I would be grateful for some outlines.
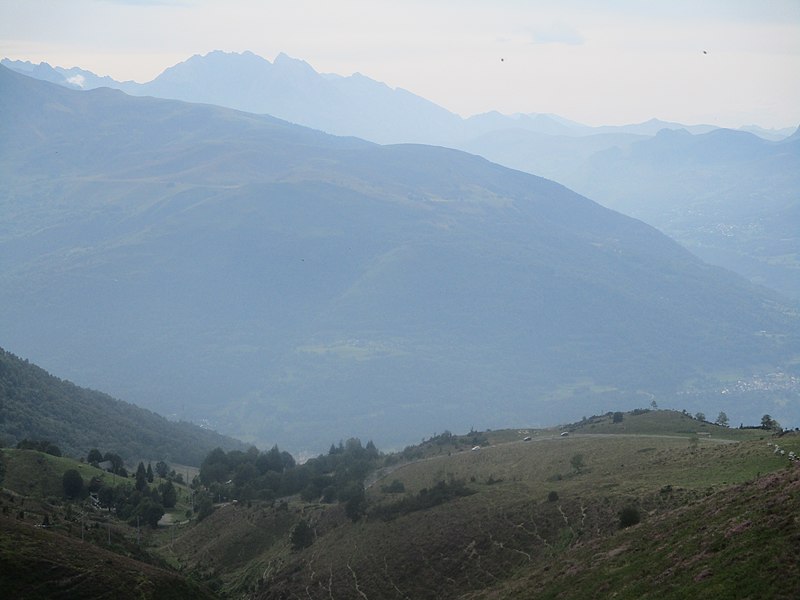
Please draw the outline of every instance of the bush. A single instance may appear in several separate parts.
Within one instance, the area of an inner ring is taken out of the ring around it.
[[[620,513],[620,528],[626,528],[639,523],[641,519],[639,510],[633,506],[625,506]]]
[[[301,550],[311,545],[314,540],[314,533],[312,529],[305,520],[301,520],[294,527],[291,532],[290,539],[291,545],[293,550]]]
[[[385,493],[401,493],[405,492],[405,487],[403,483],[397,479],[394,479],[391,484],[381,486],[381,491]]]
[[[548,495],[547,500],[550,502],[554,502],[558,501],[559,497],[558,493],[555,491],[550,491]]]
[[[69,469],[62,475],[62,486],[65,498],[78,498],[83,490],[84,482],[79,472],[74,469]]]

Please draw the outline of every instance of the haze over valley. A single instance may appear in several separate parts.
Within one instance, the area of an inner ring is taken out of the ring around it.
[[[3,122],[3,213],[9,216],[3,238],[3,328],[8,349],[46,365],[59,374],[168,415],[261,444],[277,443],[294,450],[319,450],[338,436],[372,437],[385,446],[402,446],[427,431],[572,420],[614,402],[632,408],[652,399],[691,409],[700,403],[750,421],[769,411],[787,423],[797,419],[797,389],[792,370],[798,346],[798,317],[789,298],[702,262],[655,229],[602,207],[560,185],[455,150],[411,144],[381,146],[353,137],[336,137],[273,118],[204,104],[130,96],[110,89],[71,90],[2,69],[2,109],[16,118]],[[164,76],[194,90],[211,89],[202,67],[226,60],[232,78],[240,61],[270,64],[253,56],[216,53],[168,69]],[[759,142],[751,133],[738,133],[749,144],[746,161],[782,165],[798,159],[798,142]],[[573,137],[634,136],[638,144],[659,143],[668,134],[641,126],[638,133],[615,132]],[[399,111],[366,94],[383,122]],[[767,394],[752,382],[777,372],[779,385]],[[672,136],[699,140],[725,134],[724,129],[692,134],[679,129]],[[284,57],[272,69],[306,69]],[[307,87],[304,96],[318,100],[325,94]],[[723,163],[739,169],[740,151]],[[599,174],[625,172],[615,163]]]

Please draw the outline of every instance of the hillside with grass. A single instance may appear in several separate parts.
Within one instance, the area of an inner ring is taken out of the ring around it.
[[[135,492],[135,478],[125,478],[82,462],[33,450],[0,448],[0,594],[5,598],[134,598],[138,599],[179,598],[215,598],[205,585],[188,579],[170,567],[168,561],[154,555],[149,549],[159,530],[145,522],[145,513],[136,511],[124,518],[124,502],[151,505],[154,489],[164,489],[165,480],[157,479],[152,487]],[[168,484],[177,488],[177,501],[167,510],[165,522],[184,521],[191,516],[185,514],[190,505],[188,488],[177,480]],[[81,483],[72,496],[65,482],[69,473],[75,473]]]
[[[332,446],[329,453],[300,464],[276,447],[267,452],[214,451],[208,455],[191,487],[176,480],[177,501],[156,525],[137,528],[136,511],[126,513],[124,502],[153,495],[158,481],[137,496],[129,496],[136,477],[125,480],[76,461],[31,450],[4,449],[0,457],[3,491],[0,500],[0,562],[13,590],[40,597],[43,589],[76,590],[69,582],[91,580],[96,593],[122,585],[147,593],[210,594],[219,598],[548,598],[641,597],[694,598],[791,598],[800,585],[797,557],[800,526],[795,515],[800,507],[800,434],[776,429],[723,427],[678,411],[640,409],[632,412],[611,412],[559,427],[438,434],[400,452],[384,454],[355,440]],[[123,486],[129,495],[106,506],[64,498],[62,473],[71,467],[98,489]],[[118,567],[95,578],[97,559]],[[45,563],[54,565],[39,582],[31,576]],[[136,585],[127,580],[133,568],[142,570]]]
[[[206,581],[225,597],[280,598],[496,598],[517,597],[588,598],[619,591],[619,597],[684,597],[689,588],[697,598],[787,598],[800,584],[796,560],[800,530],[796,517],[800,470],[790,456],[800,451],[800,437],[794,432],[726,428],[676,411],[644,410],[595,416],[565,427],[440,434],[398,453],[383,456],[365,482],[365,502],[356,513],[345,503],[295,495],[269,501],[223,502],[200,523],[181,532],[172,543],[156,550],[184,571]],[[335,469],[326,475],[335,481],[340,472]]]

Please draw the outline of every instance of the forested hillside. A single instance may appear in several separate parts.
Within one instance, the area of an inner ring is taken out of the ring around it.
[[[157,414],[99,392],[83,388],[49,374],[44,370],[0,348],[0,441],[6,445],[13,445],[24,439],[46,440],[58,446],[65,455],[77,457],[85,456],[92,447],[110,450],[129,460],[141,458],[164,459],[190,465],[199,465],[205,455],[213,448],[219,446],[232,449],[245,447],[241,442],[185,422],[172,422]]]

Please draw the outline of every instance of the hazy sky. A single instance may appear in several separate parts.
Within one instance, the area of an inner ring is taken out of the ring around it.
[[[164,69],[191,56],[215,50],[238,51],[250,50],[272,61],[280,51],[305,60],[318,71],[348,75],[357,71],[395,87],[405,88],[464,116],[487,111],[554,113],[592,125],[638,122],[654,117],[692,124],[702,122],[725,126],[757,124],[767,127],[800,126],[800,0],[391,0],[225,0],[0,0],[0,56],[67,67],[77,66],[118,79],[151,80]]]

